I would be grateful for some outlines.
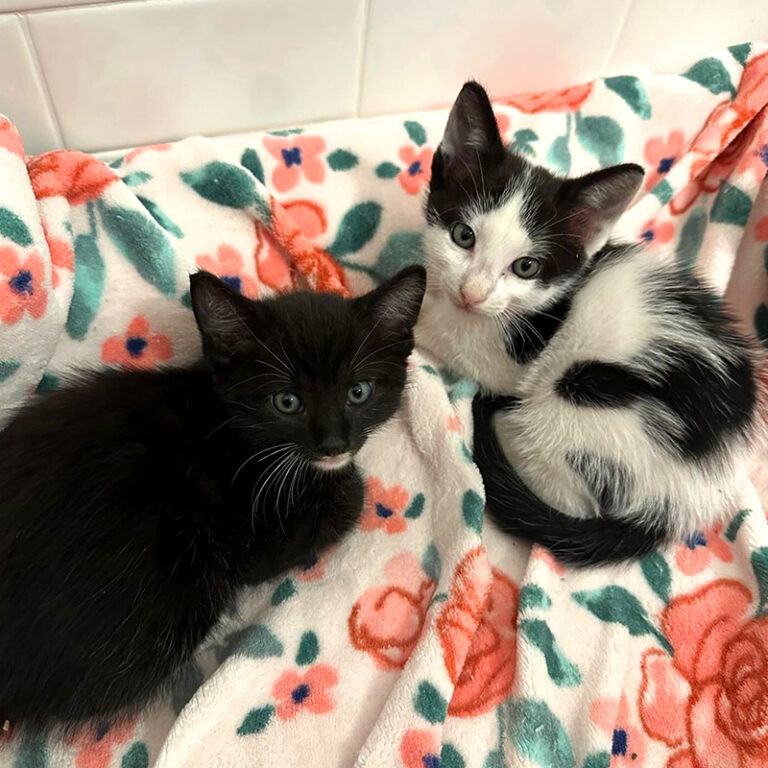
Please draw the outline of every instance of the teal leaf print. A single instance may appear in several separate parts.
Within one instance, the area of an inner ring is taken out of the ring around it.
[[[681,75],[697,83],[714,94],[727,92],[733,97],[737,94],[727,70],[718,58],[708,57],[697,62]]]
[[[752,206],[753,201],[747,194],[727,182],[723,182],[714,201],[710,214],[710,221],[718,223],[729,223],[744,227],[746,225]]]
[[[610,768],[611,756],[609,752],[604,751],[589,754],[584,761],[583,768]]]
[[[425,144],[427,140],[427,135],[423,126],[418,121],[405,121],[404,126],[411,140],[420,147]]]
[[[107,232],[121,253],[131,262],[143,279],[167,296],[174,295],[175,289],[174,252],[162,228],[138,211],[116,207],[110,207],[100,200],[97,204],[102,221]]]
[[[352,169],[358,165],[358,159],[356,155],[344,149],[338,149],[327,156],[327,161],[330,168],[335,171],[344,171]]]
[[[0,361],[0,382],[4,381],[9,378],[21,367],[21,361]]]
[[[436,545],[432,542],[426,548],[421,561],[422,567],[426,575],[435,582],[439,581],[441,573],[441,559]]]
[[[681,267],[691,269],[695,263],[702,244],[707,224],[707,213],[702,209],[698,209],[691,214],[683,226],[678,244],[675,253],[676,260]]]
[[[203,671],[195,661],[191,660],[176,671],[170,683],[171,695],[171,704],[176,714],[179,715],[203,683],[204,679]]]
[[[391,234],[380,252],[376,268],[382,280],[389,279],[406,266],[413,264],[422,264],[424,260],[422,233],[404,231]]]
[[[573,687],[581,684],[581,676],[577,667],[569,660],[562,653],[551,630],[546,622],[542,620],[525,619],[520,624],[521,629],[529,641],[543,653],[548,673],[554,683],[561,687]]]
[[[728,50],[737,62],[743,66],[745,66],[747,61],[748,61],[751,49],[751,43],[745,43],[729,46]]]
[[[204,199],[226,207],[235,208],[246,208],[255,201],[255,187],[252,175],[239,167],[220,161],[212,161],[198,170],[180,173],[181,179]]]
[[[768,347],[768,308],[764,302],[756,308],[754,319],[754,323],[756,334],[758,338],[764,346]]]
[[[75,239],[74,246],[75,264],[73,293],[66,322],[67,335],[76,340],[84,339],[100,305],[104,289],[105,269],[103,258],[99,250],[96,237],[90,234],[80,234]]]
[[[123,183],[132,187],[138,186],[151,180],[152,176],[148,173],[141,171],[136,171],[128,174],[122,178]]]
[[[137,195],[137,199],[144,207],[156,222],[165,230],[177,238],[183,238],[184,235],[180,228],[169,218],[157,204],[141,196]]]
[[[253,709],[248,713],[237,730],[238,735],[243,736],[255,734],[264,730],[268,725],[275,711],[271,704],[261,708]]]
[[[423,493],[418,493],[412,500],[405,512],[403,516],[407,519],[418,519],[423,512],[425,501],[425,497]]]
[[[751,563],[758,587],[759,599],[757,609],[757,615],[760,616],[766,613],[766,608],[768,608],[768,547],[761,547],[753,552],[751,556]]]
[[[372,239],[378,227],[381,218],[382,208],[380,204],[372,201],[367,201],[355,205],[344,214],[338,228],[335,240],[327,250],[335,257],[345,256],[357,252]]]
[[[620,163],[624,153],[624,134],[620,125],[610,117],[581,117],[577,115],[576,124],[576,134],[582,146],[596,158],[602,167],[606,167]]]
[[[552,604],[551,600],[544,590],[539,586],[535,584],[525,584],[520,592],[519,599],[519,609],[520,613],[538,609],[539,610],[545,610],[550,608]]]
[[[642,83],[637,77],[629,76],[608,77],[603,81],[607,87],[619,95],[641,119],[646,120],[651,117],[651,106],[646,92]]]
[[[467,463],[473,463],[474,459],[465,442],[461,440],[461,450],[462,456]]]
[[[121,762],[121,768],[148,768],[149,762],[149,751],[145,743],[138,741],[131,746],[123,756]]]
[[[261,184],[265,184],[265,176],[262,164],[256,151],[251,148],[247,148],[243,153],[240,161],[241,165],[247,169]]]
[[[226,637],[224,643],[216,649],[216,656],[220,665],[228,657],[236,654],[250,658],[263,658],[278,657],[283,654],[283,646],[279,639],[265,626],[261,624],[255,624],[243,628],[232,633]]]
[[[654,636],[667,652],[671,653],[672,649],[664,635],[655,627],[651,623],[638,599],[624,588],[616,585],[611,585],[598,589],[573,593],[572,597],[581,605],[602,621],[610,623],[617,623],[623,625],[633,637],[648,634]]]
[[[640,559],[640,563],[642,572],[647,582],[656,595],[667,604],[670,598],[670,592],[671,576],[670,569],[665,559],[657,550]]]
[[[546,158],[547,163],[555,170],[564,175],[569,175],[571,166],[571,156],[568,144],[568,135],[557,136],[547,151]]]
[[[59,377],[53,373],[45,372],[37,386],[37,392],[45,392],[57,389],[60,383]]]
[[[190,309],[192,308],[191,294],[189,290],[186,290],[180,298],[180,302],[185,308]]]
[[[724,536],[728,541],[732,543],[734,542],[743,523],[750,511],[749,509],[741,509],[730,523],[726,529]]]
[[[481,496],[475,491],[471,489],[465,492],[462,501],[462,513],[465,524],[472,530],[478,534],[482,533],[483,522],[484,502]]]
[[[384,162],[375,167],[375,172],[376,176],[382,179],[390,179],[396,177],[400,172],[400,168],[396,165],[390,162]]]
[[[499,750],[492,750],[487,756],[483,764],[482,768],[506,768],[504,760],[503,753]]]
[[[125,159],[125,158],[126,157],[122,156],[117,158],[108,164],[110,168],[116,169],[121,167],[122,166]]]
[[[23,247],[31,245],[33,241],[29,230],[23,220],[13,212],[4,207],[0,207],[0,235]]]
[[[18,748],[13,763],[13,768],[47,768],[50,766],[47,745],[45,737],[31,734],[28,732],[22,731]]]
[[[283,580],[276,588],[271,597],[271,606],[278,606],[292,597],[297,593],[296,585],[292,578],[288,577]]]
[[[459,751],[454,746],[449,743],[442,744],[441,750],[439,768],[465,768],[466,763]]]
[[[655,185],[651,191],[652,194],[664,205],[670,201],[674,196],[672,188],[667,179],[663,179]]]
[[[419,684],[414,700],[414,707],[419,714],[429,722],[433,724],[441,722],[445,719],[447,711],[447,701],[432,684],[427,681],[422,681]]]
[[[296,663],[300,666],[304,666],[312,664],[318,656],[319,652],[319,642],[316,634],[312,631],[307,631],[302,635],[296,657]]]
[[[512,739],[518,751],[529,760],[545,768],[576,768],[571,745],[566,732],[558,718],[553,714],[545,702],[531,699],[524,699],[510,703],[510,729]]]
[[[516,153],[531,156],[535,156],[535,151],[531,145],[531,143],[538,140],[538,136],[532,129],[522,129],[515,132],[514,136],[514,140],[511,145],[511,149]]]

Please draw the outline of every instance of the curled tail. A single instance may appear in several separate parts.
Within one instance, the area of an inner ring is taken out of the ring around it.
[[[478,395],[473,402],[474,434],[474,456],[484,482],[488,512],[495,523],[503,532],[529,539],[546,547],[562,562],[577,565],[591,565],[620,561],[643,556],[651,551],[668,536],[666,530],[656,527],[650,528],[635,522],[608,517],[581,519],[567,515],[549,506],[532,493],[513,470],[502,450],[492,423],[492,418],[495,412],[512,404],[515,398],[489,398]]]

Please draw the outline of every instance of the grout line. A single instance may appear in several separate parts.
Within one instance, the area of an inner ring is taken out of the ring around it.
[[[631,11],[634,5],[635,0],[628,0],[627,4],[619,23],[617,26],[617,30],[612,41],[602,67],[601,77],[606,77],[608,73],[608,67],[612,61],[622,35],[627,25]]]
[[[28,20],[24,14],[16,14],[23,32],[33,64],[34,70],[43,94],[49,114],[53,122],[57,141],[60,149],[65,146],[63,132],[57,111],[52,98],[48,82],[41,64],[31,31]]]
[[[359,118],[363,94],[363,87],[365,71],[366,51],[369,35],[370,11],[372,0],[362,0],[363,11],[361,25],[357,66],[357,75],[354,116]]]

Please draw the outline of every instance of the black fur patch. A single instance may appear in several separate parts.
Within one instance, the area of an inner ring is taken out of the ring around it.
[[[572,453],[566,455],[566,460],[576,474],[585,482],[590,494],[595,500],[602,515],[610,516],[626,507],[633,485],[631,474],[628,468],[608,459],[594,454]]]
[[[537,357],[557,332],[565,320],[571,307],[571,299],[569,295],[561,299],[545,313],[538,313],[525,316],[517,321],[517,325],[510,323],[508,334],[505,338],[505,345],[508,353],[517,363],[524,364],[529,362]]]
[[[580,361],[571,365],[555,385],[555,390],[559,396],[570,401],[575,405],[599,407],[626,407],[637,399],[648,392],[648,383],[626,366],[621,364],[597,361]]]

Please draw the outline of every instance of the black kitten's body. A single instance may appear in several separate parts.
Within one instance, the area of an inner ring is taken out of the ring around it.
[[[371,431],[393,415],[400,401],[424,277],[417,267],[366,297],[348,301],[332,295],[293,294],[267,302],[247,302],[210,275],[193,277],[193,300],[204,343],[206,364],[159,372],[101,372],[24,407],[0,437],[0,718],[37,726],[102,717],[144,705],[198,646],[242,586],[260,582],[313,557],[352,528],[362,507],[363,483],[353,462],[327,469],[325,464],[354,455]],[[300,398],[303,405],[296,413],[281,413],[273,401],[275,391]],[[359,381],[374,382],[367,402],[351,405],[347,394]]]

